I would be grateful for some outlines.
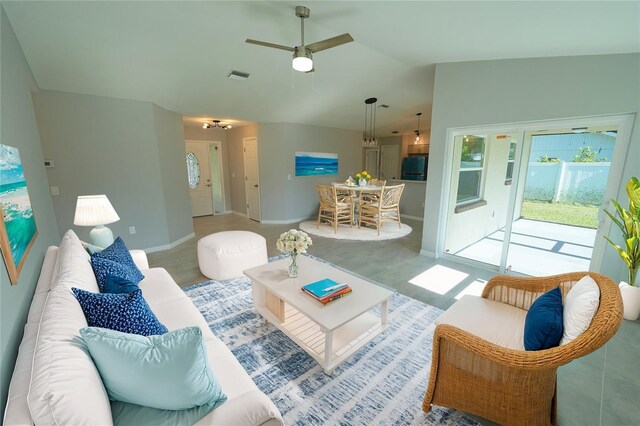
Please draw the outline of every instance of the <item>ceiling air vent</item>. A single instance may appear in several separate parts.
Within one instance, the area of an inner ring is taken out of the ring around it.
[[[249,73],[233,70],[228,74],[228,78],[234,80],[243,81],[247,79],[250,75]]]

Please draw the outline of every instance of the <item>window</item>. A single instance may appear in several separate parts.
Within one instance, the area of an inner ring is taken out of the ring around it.
[[[515,159],[516,147],[516,143],[512,142],[511,142],[509,150],[509,153],[507,165],[507,169],[505,179],[505,185],[510,185],[512,181]]]
[[[480,199],[481,193],[482,176],[484,167],[485,147],[485,138],[477,136],[465,135],[463,138],[457,196],[457,204],[467,204]]]
[[[188,179],[188,184],[190,189],[194,189],[198,186],[200,179],[200,168],[199,163],[196,156],[193,152],[189,152],[186,156],[186,160]]]

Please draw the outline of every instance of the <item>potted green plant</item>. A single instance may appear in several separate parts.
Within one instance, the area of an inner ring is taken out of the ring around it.
[[[636,177],[632,177],[626,184],[626,189],[629,199],[629,208],[625,209],[618,203],[614,200],[610,200],[616,209],[615,215],[605,209],[605,212],[620,229],[624,240],[624,248],[605,236],[607,240],[616,250],[626,265],[628,270],[628,283],[622,282],[620,288],[623,300],[624,310],[624,318],[630,320],[636,320],[640,315],[640,287],[636,286],[638,268],[640,267],[640,182]]]

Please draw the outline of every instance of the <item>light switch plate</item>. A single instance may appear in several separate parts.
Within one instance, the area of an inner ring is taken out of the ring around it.
[[[60,196],[59,187],[55,186],[51,186],[50,189],[51,195],[54,196]]]

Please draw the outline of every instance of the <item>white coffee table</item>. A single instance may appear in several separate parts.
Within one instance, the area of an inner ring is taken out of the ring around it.
[[[283,259],[243,271],[251,279],[254,304],[256,311],[292,339],[322,366],[326,374],[330,374],[337,366],[387,328],[388,301],[393,292],[330,265],[306,256],[299,256],[299,278],[289,278],[288,273],[289,258]],[[352,286],[352,293],[327,305],[323,305],[301,290],[302,286],[326,278]],[[381,305],[379,318],[370,312],[377,305]]]

